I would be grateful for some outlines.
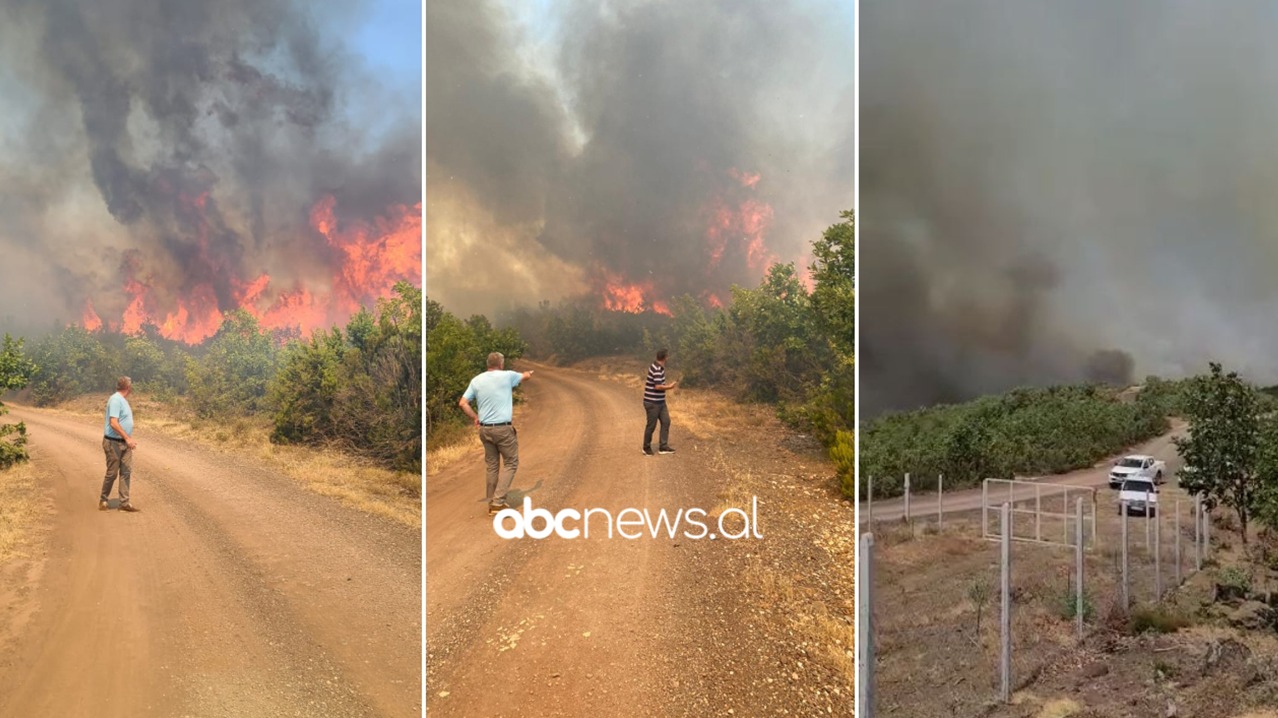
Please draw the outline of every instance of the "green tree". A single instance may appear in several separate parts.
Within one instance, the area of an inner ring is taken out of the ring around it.
[[[286,348],[282,357],[279,370],[273,378],[268,393],[269,404],[273,407],[273,425],[272,440],[278,443],[303,443],[334,435],[333,413],[342,376],[342,368],[346,347],[341,331],[335,328],[331,331],[315,331],[310,340],[290,343]]]
[[[24,388],[36,372],[37,366],[23,355],[23,339],[15,339],[6,333],[0,346],[0,393]],[[28,456],[25,446],[26,442],[26,428],[24,423],[19,422],[15,424],[0,423],[0,469],[4,469],[18,462],[27,460]],[[0,401],[0,416],[7,414],[8,410]]]
[[[842,355],[851,356],[854,352],[856,324],[855,303],[855,239],[854,216],[852,210],[839,213],[842,221],[829,227],[813,245],[814,261],[810,268],[815,286],[811,298],[812,305],[824,334]]]
[[[202,417],[231,416],[255,413],[266,408],[265,400],[269,383],[275,372],[277,359],[277,352],[271,337],[262,331],[256,318],[244,310],[236,310],[226,315],[218,331],[209,341],[203,355],[188,361],[186,373],[192,407]]]
[[[120,373],[119,353],[109,350],[103,343],[104,335],[90,332],[75,324],[35,340],[31,348],[31,358],[39,368],[31,380],[32,394],[37,405],[52,405],[84,393],[109,391]]]
[[[1238,513],[1243,544],[1247,543],[1248,520],[1258,505],[1258,500],[1263,493],[1256,478],[1257,460],[1260,454],[1261,418],[1257,390],[1233,372],[1225,374],[1220,364],[1211,362],[1209,374],[1195,377],[1184,391],[1182,405],[1189,424],[1187,437],[1173,439],[1184,464],[1179,473],[1179,484],[1192,494],[1201,494],[1209,501],[1223,503]]]
[[[729,309],[728,351],[739,352],[744,362],[742,372],[747,398],[771,402],[800,401],[830,366],[829,346],[816,327],[809,298],[792,264],[775,264],[770,269],[759,287],[753,290],[734,287],[732,304]]]
[[[309,341],[290,343],[283,353],[279,370],[271,382],[267,402],[273,413],[272,440],[278,443],[328,444],[369,458],[384,466],[413,473],[420,472],[422,435],[421,390],[422,336],[421,290],[401,282],[392,297],[379,300],[374,311],[361,310],[350,319],[344,333],[338,328],[315,333]],[[435,324],[442,318],[436,306],[427,306],[427,322]]]

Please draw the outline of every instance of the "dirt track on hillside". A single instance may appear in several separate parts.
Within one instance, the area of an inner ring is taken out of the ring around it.
[[[54,507],[46,548],[36,557],[38,584],[0,587],[0,621],[25,617],[0,651],[0,716],[420,716],[421,554],[418,532],[347,509],[245,459],[147,433],[144,416],[138,419],[132,500],[143,511],[132,515],[113,510],[96,510],[103,468],[100,419],[11,406],[30,431],[32,458],[50,493]]]
[[[832,497],[828,486],[802,471],[829,471],[819,458],[785,450],[774,418],[765,427],[748,422],[719,436],[697,438],[680,422],[690,417],[677,392],[671,396],[673,455],[645,457],[641,453],[644,414],[636,388],[583,371],[539,366],[525,388],[527,403],[516,408],[521,461],[510,502],[518,506],[527,495],[535,507],[609,510],[715,509],[727,488],[746,471],[755,477],[743,486],[759,497],[760,540],[689,539],[685,537],[607,538],[602,524],[592,524],[591,538],[501,539],[485,512],[482,451],[437,472],[427,465],[427,706],[430,716],[586,716],[851,715],[851,686],[823,657],[828,647],[804,635],[801,622],[817,614],[852,625],[852,506]],[[847,531],[845,554],[815,545],[829,527]],[[779,577],[789,591],[770,596],[759,576]]]
[[[1184,435],[1186,424],[1181,420],[1174,420],[1171,432],[1160,435],[1131,448],[1122,454],[1146,454],[1166,462],[1165,480],[1171,484],[1183,463],[1177,453],[1172,438]],[[1062,474],[1039,477],[1017,477],[1027,481],[1078,487],[1103,487],[1108,485],[1108,477],[1114,456],[1091,467]],[[978,488],[944,492],[942,499],[942,509],[946,514],[980,510],[982,505],[982,490]],[[904,515],[905,508],[903,497],[887,500],[874,500],[872,508],[873,522],[900,520]],[[937,507],[935,491],[915,494],[912,498],[911,513],[919,517],[935,517]],[[1009,495],[1019,502],[1033,497],[1035,490],[1028,484]],[[869,530],[869,507],[862,501],[862,531]],[[992,503],[1005,497],[1001,494],[991,497]]]

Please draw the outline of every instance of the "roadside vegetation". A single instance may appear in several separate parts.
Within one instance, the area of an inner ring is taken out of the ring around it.
[[[510,358],[527,356],[558,363],[570,363],[593,357],[625,355],[647,358],[661,346],[671,349],[672,368],[684,387],[716,389],[740,401],[773,405],[789,426],[813,434],[829,451],[838,469],[844,492],[851,497],[854,483],[855,337],[854,216],[849,210],[814,242],[810,290],[793,264],[773,264],[756,288],[736,287],[723,308],[711,308],[689,295],[669,302],[670,316],[647,312],[637,314],[596,309],[589,299],[518,310],[498,318],[503,330],[495,330],[483,316],[461,321],[430,300],[427,315],[428,443],[432,450],[450,445],[460,437],[464,421],[455,404],[472,376],[484,370],[484,354],[495,349]]]
[[[358,312],[342,327],[320,330],[305,340],[294,333],[265,331],[252,315],[242,310],[229,313],[217,333],[199,345],[190,346],[163,338],[153,325],[134,336],[72,325],[26,341],[7,339],[0,357],[0,390],[28,389],[25,398],[39,406],[97,414],[119,375],[129,375],[135,383],[134,405],[139,420],[189,438],[258,449],[282,461],[309,484],[332,485],[320,493],[343,493],[332,486],[364,483],[372,494],[395,494],[410,503],[420,500],[422,375],[422,290],[401,282],[392,296]],[[22,426],[0,427],[0,460],[21,451]],[[285,447],[307,447],[328,458],[318,464],[303,451],[288,451]],[[415,510],[394,511],[411,518]]]
[[[1165,433],[1170,428],[1169,417],[1181,413],[1185,383],[1149,378],[1135,397],[1123,392],[1124,387],[1077,385],[1017,389],[1004,394],[982,397],[964,404],[935,406],[908,412],[889,414],[864,423],[861,435],[861,474],[874,477],[875,499],[902,493],[904,473],[928,477],[944,475],[947,488],[975,487],[985,478],[1062,473],[1089,466],[1132,445]]]
[[[9,334],[5,334],[0,349],[0,396],[9,391],[22,389],[26,386],[35,370],[35,365],[23,355],[23,340],[12,338]],[[3,470],[28,459],[26,447],[26,429],[24,424],[5,422],[0,418],[0,469]],[[1,418],[9,412],[0,401],[0,416]]]

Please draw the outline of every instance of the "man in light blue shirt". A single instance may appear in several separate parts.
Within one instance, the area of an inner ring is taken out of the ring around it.
[[[517,433],[513,423],[513,388],[532,376],[532,371],[522,373],[504,370],[504,356],[497,352],[491,352],[487,358],[487,371],[473,378],[458,404],[479,429],[480,438],[485,450],[488,511],[491,515],[507,507],[506,498],[518,466],[518,446]],[[470,401],[477,401],[478,412],[471,408]]]
[[[130,486],[133,455],[138,443],[132,438],[133,428],[133,415],[127,398],[131,393],[131,378],[124,376],[118,379],[116,392],[108,400],[105,413],[103,446],[107,467],[100,495],[99,510],[108,510],[108,498],[118,475],[119,481],[120,510],[128,512],[140,511],[130,502]]]

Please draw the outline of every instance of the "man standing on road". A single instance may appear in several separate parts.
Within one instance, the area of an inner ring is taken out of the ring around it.
[[[666,391],[676,388],[677,382],[666,383],[665,366],[668,353],[667,349],[663,348],[657,352],[655,361],[648,369],[645,384],[643,401],[647,419],[643,443],[643,453],[647,456],[652,456],[651,440],[658,420],[661,424],[658,454],[672,454],[676,452],[669,444],[669,435],[670,419],[665,397]]]
[[[458,404],[479,429],[480,438],[485,450],[488,512],[491,516],[507,507],[506,498],[518,466],[518,446],[517,433],[513,423],[513,388],[532,376],[533,371],[524,372],[504,371],[504,356],[496,351],[487,356],[487,371],[473,378]],[[468,403],[477,399],[478,414]],[[499,483],[499,469],[502,477]]]
[[[132,438],[133,426],[133,415],[127,398],[131,392],[131,378],[124,376],[117,380],[117,391],[108,399],[105,416],[103,447],[106,459],[106,472],[100,493],[99,510],[107,510],[109,496],[118,474],[119,484],[120,510],[128,512],[140,511],[130,502],[130,486],[133,455],[138,443]]]

